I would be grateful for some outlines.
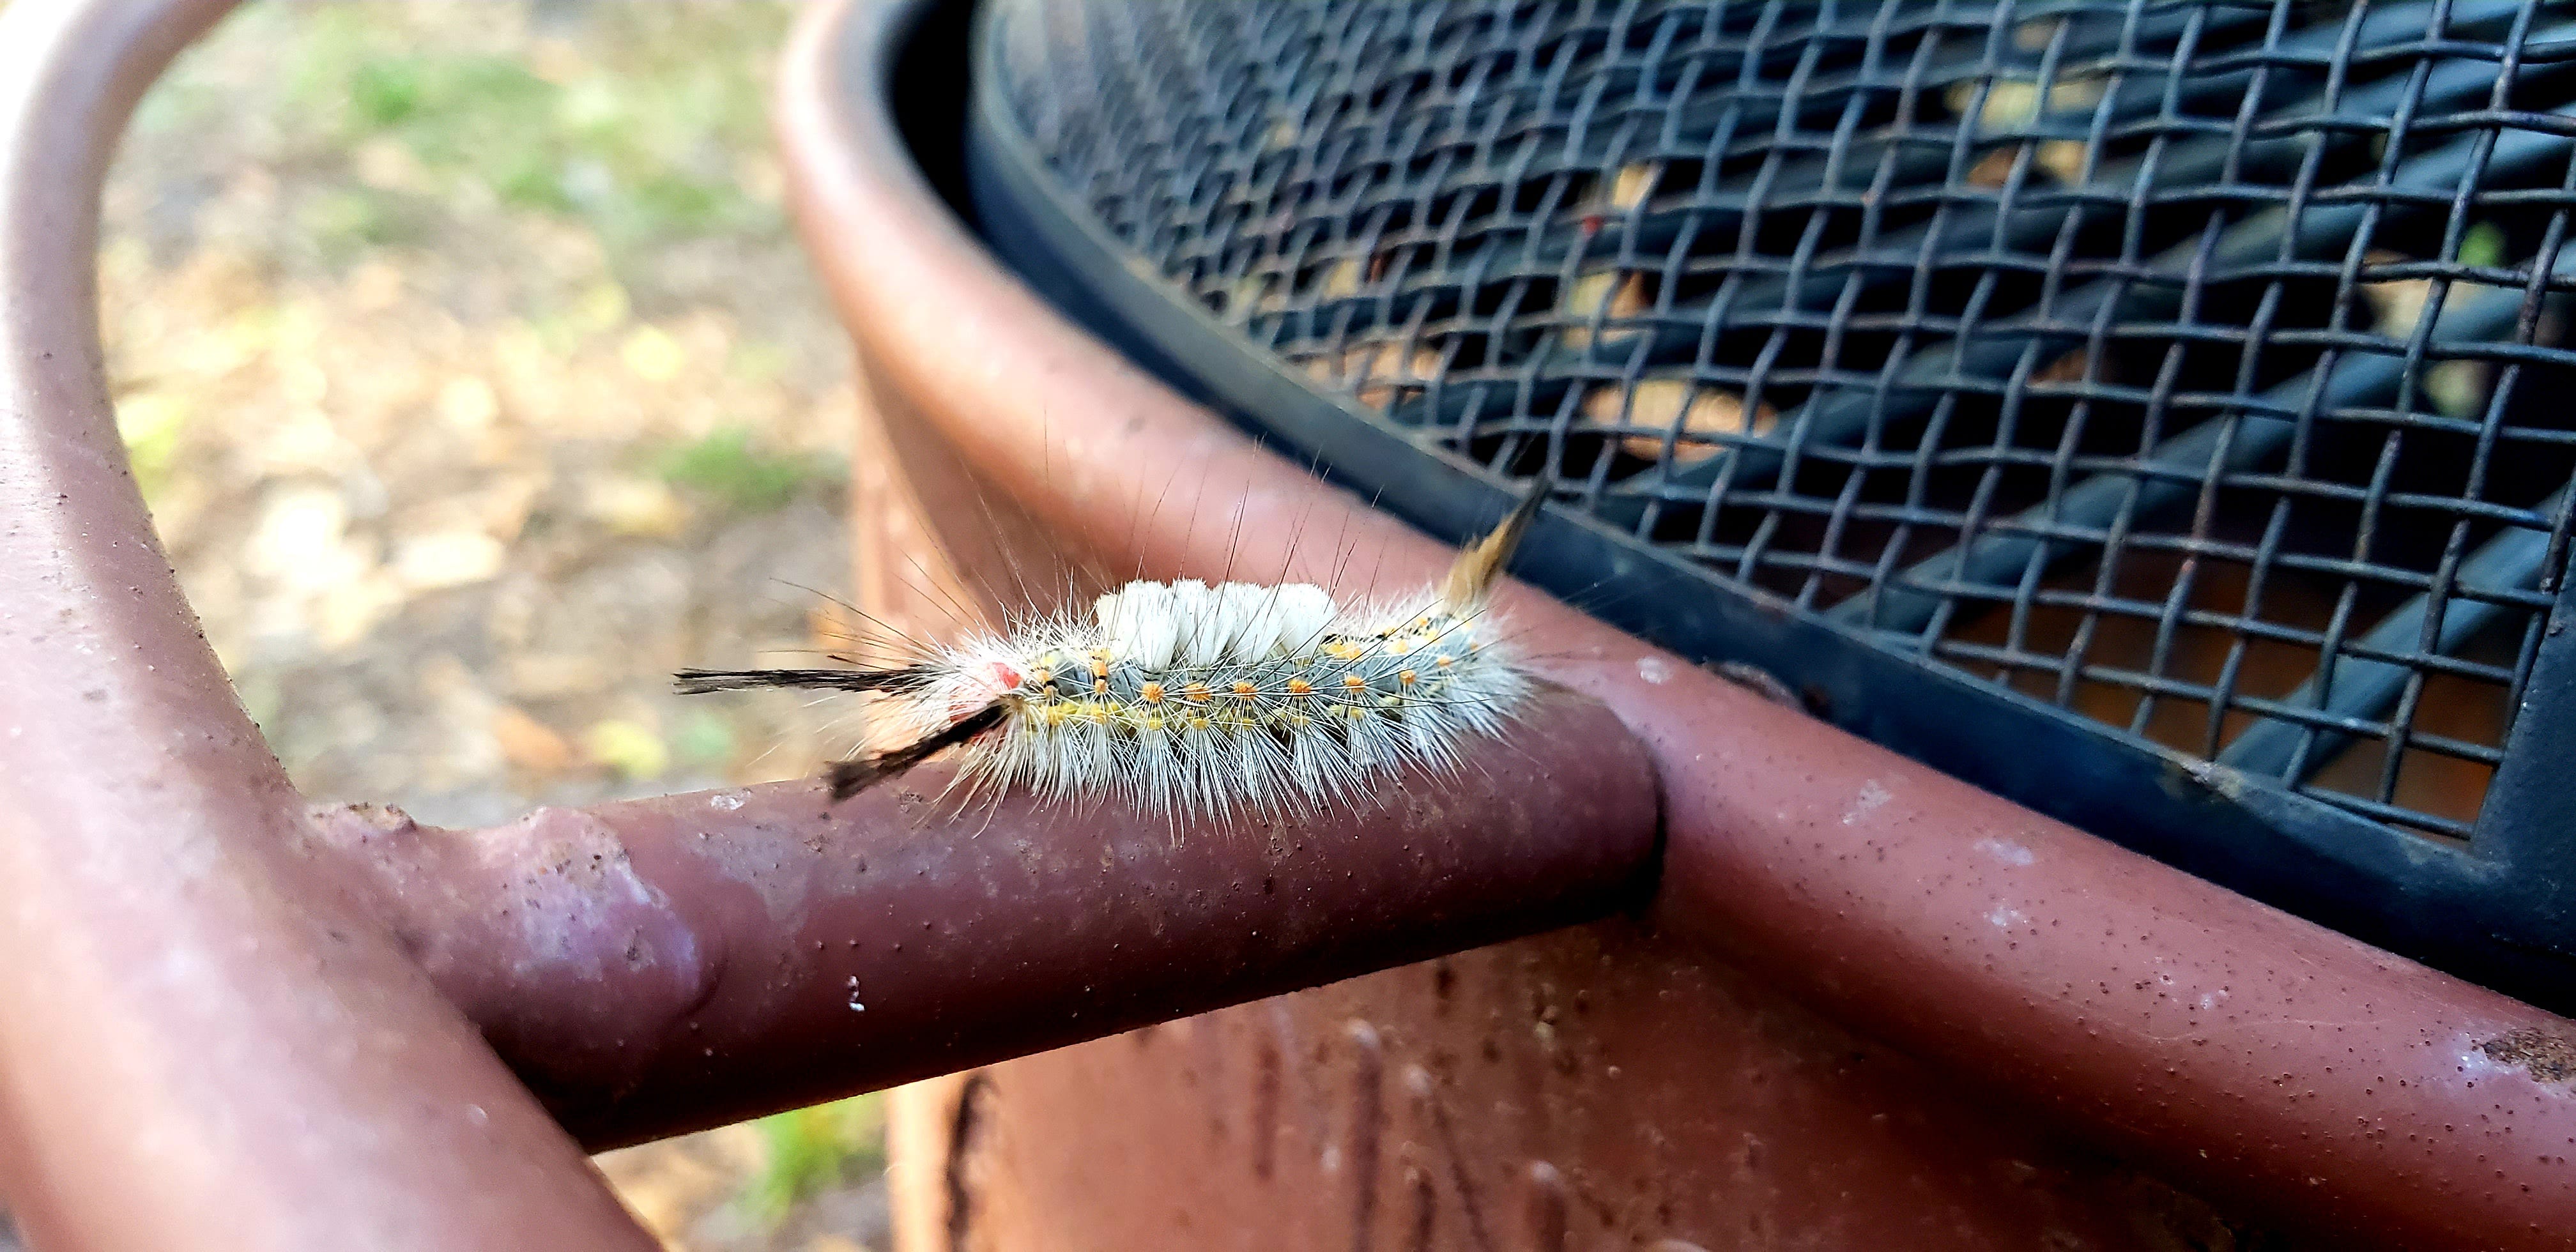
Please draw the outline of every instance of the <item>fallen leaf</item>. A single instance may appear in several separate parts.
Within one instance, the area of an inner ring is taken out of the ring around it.
[[[1612,383],[1595,387],[1585,397],[1579,414],[1589,423],[1636,428],[1618,440],[1622,452],[1652,461],[1664,457],[1665,436],[1659,432],[1680,426],[1671,451],[1674,463],[1690,464],[1716,456],[1722,446],[1701,437],[1747,433],[1748,425],[1741,396],[1684,379],[1659,378],[1642,380],[1631,390]],[[1749,430],[1756,435],[1769,434],[1776,424],[1777,411],[1765,401],[1753,413]]]
[[[577,752],[566,738],[517,706],[502,705],[493,712],[489,728],[505,760],[514,768],[542,776],[558,775],[572,769],[578,762]]]
[[[582,504],[583,513],[619,536],[664,539],[677,537],[686,531],[690,521],[689,505],[669,485],[661,481],[621,475],[602,476],[584,486]]]
[[[1569,288],[1565,298],[1559,302],[1558,316],[1565,324],[1559,335],[1562,343],[1568,348],[1583,349],[1593,342],[1592,322],[1597,314],[1613,325],[1605,326],[1601,338],[1610,343],[1634,336],[1635,328],[1615,325],[1641,317],[1651,308],[1646,277],[1642,272],[1610,270],[1581,275]]]
[[[659,777],[670,768],[670,751],[658,734],[638,722],[624,719],[605,719],[590,725],[584,736],[584,744],[590,759],[615,771],[623,777],[640,780]]]
[[[1408,350],[1402,342],[1390,342],[1350,348],[1335,357],[1320,357],[1307,363],[1307,374],[1323,384],[1354,392],[1362,404],[1382,411],[1414,389],[1424,386],[1440,372],[1442,354],[1432,346],[1418,345]]]
[[[629,335],[620,350],[621,360],[637,377],[649,382],[668,382],[677,376],[687,363],[687,353],[674,337],[657,327],[643,326]]]
[[[501,570],[508,551],[502,543],[478,529],[459,529],[405,537],[397,543],[392,564],[393,577],[409,590],[420,592],[459,587],[488,580]]]

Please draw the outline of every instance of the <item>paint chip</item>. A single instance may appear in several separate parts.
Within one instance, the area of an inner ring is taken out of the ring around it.
[[[2478,1044],[2477,1049],[2493,1061],[2523,1068],[2536,1080],[2547,1082],[2567,1082],[2576,1079],[2576,1040],[2541,1027],[2523,1027]]]

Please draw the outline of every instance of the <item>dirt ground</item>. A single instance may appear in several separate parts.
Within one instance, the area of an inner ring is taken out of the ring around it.
[[[144,104],[112,178],[101,259],[102,318],[121,425],[187,591],[250,710],[298,783],[314,799],[390,801],[435,824],[491,824],[528,807],[806,775],[850,744],[793,695],[685,699],[668,691],[675,667],[749,664],[811,646],[819,605],[848,582],[841,512],[853,399],[844,343],[787,229],[764,120],[765,77],[791,13],[783,4],[477,3],[253,5],[192,52]],[[877,1107],[863,1100],[618,1153],[600,1162],[635,1210],[676,1248],[841,1251],[886,1246]]]

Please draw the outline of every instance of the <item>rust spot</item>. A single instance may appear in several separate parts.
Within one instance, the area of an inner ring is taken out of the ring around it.
[[[1252,1169],[1256,1178],[1266,1182],[1275,1170],[1276,1140],[1281,1118],[1283,1057],[1275,1042],[1266,1038],[1260,1041],[1256,1054],[1250,1117]]]
[[[1525,1245],[1535,1252],[1563,1252],[1568,1240],[1568,1216],[1567,1189],[1561,1172],[1549,1162],[1538,1160],[1530,1163],[1526,1170],[1525,1193],[1528,1228]]]
[[[984,1177],[989,1170],[987,1134],[990,1118],[987,1106],[994,1097],[992,1078],[980,1070],[969,1077],[961,1089],[948,1136],[945,1178],[948,1203],[947,1222],[948,1248],[954,1252],[970,1246]]]
[[[329,842],[350,846],[361,845],[378,836],[407,836],[416,834],[418,829],[414,819],[399,807],[366,803],[314,805],[307,810],[308,819]]]
[[[1384,1051],[1378,1032],[1365,1021],[1354,1019],[1346,1025],[1345,1032],[1354,1061],[1345,1158],[1349,1166],[1352,1246],[1365,1252],[1377,1223],[1380,1163],[1384,1137],[1383,1080]]]
[[[2537,1080],[2547,1082],[2565,1082],[2576,1079],[2576,1041],[2542,1027],[2523,1027],[2478,1044],[2478,1049],[2489,1058],[2500,1063],[2521,1066]]]
[[[1437,1200],[1429,1175],[1419,1167],[1409,1165],[1405,1172],[1405,1181],[1411,1200],[1410,1236],[1406,1246],[1407,1252],[1430,1252],[1434,1245]]]

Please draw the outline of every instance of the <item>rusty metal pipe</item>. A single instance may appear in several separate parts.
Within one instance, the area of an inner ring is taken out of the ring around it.
[[[376,872],[401,942],[591,1147],[633,1142],[1015,1056],[1592,917],[1641,899],[1655,844],[1657,791],[1643,752],[1604,707],[1568,692],[1547,691],[1507,740],[1483,744],[1458,770],[1415,776],[1309,819],[1191,824],[1007,798],[991,805],[939,799],[948,775],[935,765],[834,807],[814,783],[782,784],[533,814],[507,827],[469,832],[423,829],[382,810],[343,810],[321,823],[333,841]]]
[[[1667,858],[1655,920],[1839,1019],[1990,1091],[2009,1093],[2097,1143],[2244,1210],[2386,1246],[2564,1247],[2576,1242],[2576,1025],[2225,891],[1955,781],[1758,697],[1545,598],[1517,589],[1502,602],[1553,678],[1606,701],[1651,749],[1666,792]],[[1313,572],[1333,555],[1286,551],[1283,537],[1323,529],[1391,580],[1429,578],[1446,554],[1248,442],[1073,327],[994,263],[925,182],[883,96],[906,36],[928,7],[829,0],[807,11],[782,76],[779,112],[800,226],[861,349],[874,400],[938,520],[972,519],[968,502],[936,499],[943,481],[1016,498],[1055,548],[1134,561],[1149,576],[1201,573],[1238,560]],[[1241,502],[1217,524],[1152,509],[1185,472],[1205,499]]]
[[[1028,1051],[1596,915],[1628,897],[1652,860],[1658,797],[1641,751],[1600,706],[1561,690],[1542,695],[1518,732],[1454,775],[1415,778],[1311,820],[1190,829],[1011,802],[958,812],[922,795],[937,771],[834,810],[804,784],[539,813],[491,832],[428,831],[385,809],[304,810],[194,627],[127,472],[99,367],[91,263],[99,182],[118,124],[151,75],[224,4],[16,4],[0,21],[0,292],[6,299],[0,384],[0,817],[0,1183],[34,1235],[54,1246],[641,1246],[643,1237],[485,1039],[594,1147],[637,1140]]]
[[[579,1151],[390,939],[365,883],[313,848],[303,809],[195,627],[129,474],[101,368],[93,264],[100,182],[125,115],[160,66],[229,6],[217,0],[17,0],[0,13],[0,1190],[36,1245],[54,1249],[652,1247]]]
[[[1653,857],[1658,796],[1642,752],[1599,705],[1562,690],[1542,695],[1517,733],[1452,775],[1419,776],[1310,820],[1190,829],[1011,802],[959,811],[935,800],[937,772],[833,809],[805,784],[537,813],[492,832],[427,831],[384,809],[306,813],[194,627],[127,471],[98,359],[91,266],[99,183],[118,125],[159,66],[227,7],[220,3],[21,3],[0,16],[0,666],[0,1185],[34,1237],[52,1247],[647,1247],[575,1144],[501,1064],[505,1056],[591,1146],[624,1143],[1032,1050],[1600,914],[1633,892]]]
[[[1666,775],[1673,820],[1657,923],[1795,987],[1801,998],[1830,1015],[2084,1128],[2095,1142],[2252,1210],[2290,1214],[2304,1225],[2390,1246],[2563,1247],[2576,1238],[2575,1032],[2566,1021],[2195,879],[1877,750],[1859,751],[1825,724],[1772,715],[1754,735],[1717,723],[1691,685],[1653,689],[1621,679],[1597,685],[1663,752],[1689,751],[1697,768]]]

